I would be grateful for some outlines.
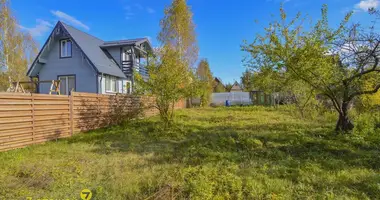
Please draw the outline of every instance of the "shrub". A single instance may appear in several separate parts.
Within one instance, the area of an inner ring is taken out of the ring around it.
[[[380,129],[380,115],[379,113],[375,113],[367,112],[366,113],[362,113],[356,116],[356,117],[355,121],[356,125],[354,129],[354,133],[356,134],[365,135],[373,135],[377,133]]]

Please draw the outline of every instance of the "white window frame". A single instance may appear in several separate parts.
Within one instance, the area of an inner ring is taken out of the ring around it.
[[[69,39],[62,39],[64,40],[60,40],[60,58],[68,58],[72,57],[72,41]],[[66,45],[69,44],[71,45]]]
[[[118,81],[116,77],[112,76],[110,76],[106,75],[105,78],[106,79],[105,82],[105,91],[108,93],[117,93],[117,89]],[[108,83],[110,84],[108,88],[107,86],[107,82]],[[111,89],[108,89],[109,88]]]
[[[76,91],[76,76],[70,75],[63,75],[61,76],[62,75],[58,76],[58,80],[66,79],[65,82],[66,86],[65,89],[66,87],[65,95],[69,95],[71,91],[70,89],[69,91],[69,78],[72,77],[74,78],[74,91]],[[61,88],[60,89],[61,91]]]

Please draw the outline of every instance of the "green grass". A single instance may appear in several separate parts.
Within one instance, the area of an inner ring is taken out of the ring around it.
[[[369,136],[352,135],[344,136],[336,136],[332,131],[335,123],[331,117],[311,120],[301,120],[292,110],[257,107],[190,109],[178,111],[175,126],[169,130],[163,130],[155,117],[126,123],[122,126],[94,131],[56,142],[52,142],[23,149],[0,153],[0,199],[23,199],[27,197],[57,199],[79,199],[79,194],[82,189],[90,189],[94,194],[93,199],[145,199],[151,196],[163,195],[161,199],[168,199],[171,194],[178,199],[375,199],[380,198],[380,134]],[[170,194],[165,189],[168,184],[172,188]]]

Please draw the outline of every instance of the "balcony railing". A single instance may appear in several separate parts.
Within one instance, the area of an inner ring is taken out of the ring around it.
[[[133,74],[133,70],[135,69],[143,76],[147,76],[148,74],[146,69],[145,66],[141,65],[142,64],[135,63],[135,65],[133,65],[133,61],[122,61],[122,69],[123,73],[127,76],[129,76]]]

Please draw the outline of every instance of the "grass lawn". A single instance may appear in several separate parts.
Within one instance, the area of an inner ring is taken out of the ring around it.
[[[163,130],[155,117],[126,123],[122,126],[99,130],[77,135],[71,138],[34,146],[23,149],[0,153],[0,199],[23,199],[27,197],[57,199],[78,199],[82,189],[90,189],[93,193],[93,199],[145,199],[162,195],[160,199],[169,199],[170,194],[179,199],[380,199],[380,134],[371,138],[357,135],[345,136],[336,136],[332,131],[334,127],[333,119],[300,120],[292,110],[256,107],[222,108],[190,109],[178,111],[176,126],[168,130]]]

